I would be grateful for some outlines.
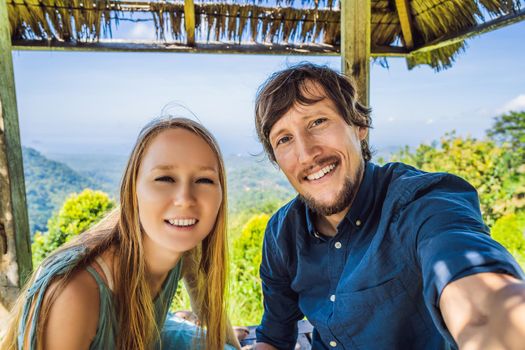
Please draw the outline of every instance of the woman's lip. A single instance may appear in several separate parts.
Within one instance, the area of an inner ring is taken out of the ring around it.
[[[184,226],[180,226],[174,225],[165,220],[165,223],[169,228],[181,231],[189,231],[195,228],[198,223],[198,221],[191,225]]]

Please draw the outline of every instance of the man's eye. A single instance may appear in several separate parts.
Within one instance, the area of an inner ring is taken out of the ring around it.
[[[213,180],[209,178],[199,178],[197,181],[197,183],[212,184],[216,183],[213,181],[215,180]]]
[[[155,177],[155,181],[164,182],[175,182],[175,180],[170,176],[161,176],[156,178]]]
[[[276,144],[277,145],[283,144],[289,142],[290,138],[289,136],[284,136],[286,137],[283,137],[279,139],[278,140]]]
[[[326,120],[326,118],[321,118],[314,120],[312,124],[312,126],[317,126],[325,122]]]

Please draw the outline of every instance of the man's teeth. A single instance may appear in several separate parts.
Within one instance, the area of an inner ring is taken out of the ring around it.
[[[329,165],[321,169],[317,172],[313,174],[308,175],[307,178],[310,181],[319,179],[323,177],[323,176],[331,171],[335,168],[335,164],[331,164],[333,165]]]
[[[193,225],[198,221],[195,219],[169,219],[168,221],[171,225],[178,226],[189,226]]]

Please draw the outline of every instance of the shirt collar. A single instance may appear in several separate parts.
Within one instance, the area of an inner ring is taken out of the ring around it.
[[[377,166],[370,162],[365,162],[365,167],[362,181],[355,198],[348,212],[339,225],[338,228],[342,225],[344,221],[348,221],[351,226],[357,229],[361,227],[366,223],[367,215],[374,201],[373,188],[373,179],[375,170]],[[308,233],[314,237],[322,240],[326,239],[323,235],[319,234],[315,228],[314,223],[314,215],[310,208],[306,207],[306,222]]]

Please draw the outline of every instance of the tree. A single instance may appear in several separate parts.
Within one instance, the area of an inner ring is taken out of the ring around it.
[[[53,215],[48,222],[48,231],[43,234],[39,232],[35,234],[32,246],[33,264],[35,267],[50,253],[68,241],[73,237],[85,231],[102,218],[116,205],[105,192],[86,189],[79,194],[72,194],[67,198],[59,212]]]
[[[495,122],[491,128],[492,129],[487,130],[487,135],[493,139],[501,143],[507,143],[511,146],[513,151],[518,155],[518,160],[521,164],[525,163],[525,111],[517,112],[512,110],[511,112],[495,117]]]
[[[509,211],[508,204],[512,198],[516,185],[516,179],[520,177],[514,160],[515,156],[509,149],[498,145],[492,140],[480,140],[470,137],[458,137],[453,133],[448,133],[437,143],[430,145],[420,145],[415,151],[411,151],[408,147],[393,155],[392,161],[401,161],[426,171],[433,172],[446,172],[455,174],[467,180],[477,189],[479,195],[481,210],[487,224],[491,225],[501,216]]]
[[[525,266],[525,211],[517,214],[512,214],[506,215],[497,220],[492,229],[492,237],[506,248],[524,268]]]
[[[262,315],[262,300],[261,281],[259,275],[259,268],[261,261],[262,244],[265,230],[270,216],[266,214],[259,214],[251,217],[244,226],[239,237],[233,243],[231,298],[232,310],[232,322],[235,324],[258,324]]]

